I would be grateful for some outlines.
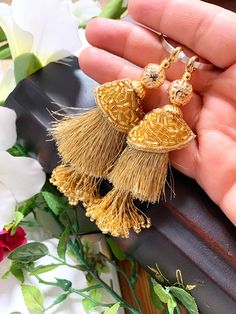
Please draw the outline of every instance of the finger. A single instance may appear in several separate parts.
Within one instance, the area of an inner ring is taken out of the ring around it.
[[[188,176],[194,179],[196,175],[196,158],[198,150],[198,145],[197,140],[195,140],[190,143],[189,143],[187,147],[183,149],[171,152],[170,155],[170,159],[172,166],[187,176]]]
[[[99,18],[91,21],[88,25],[86,31],[86,37],[90,44],[96,47],[103,49],[116,55],[122,57],[139,66],[143,67],[150,63],[159,63],[168,55],[161,43],[157,35],[141,27],[124,21],[119,21]],[[191,82],[196,92],[202,93],[208,90],[212,82],[218,77],[219,71],[196,71]],[[186,66],[183,63],[179,62],[170,66],[170,68],[167,72],[167,79],[171,81],[175,80],[176,78],[180,78]],[[184,48],[184,52],[189,55],[193,55],[193,52]],[[136,53],[140,51],[142,53]]]
[[[80,58],[80,65],[82,70],[88,75],[100,83],[104,83],[110,81],[127,78],[134,79],[139,79],[142,69],[125,60],[100,49],[91,47],[86,49],[81,53]],[[144,110],[147,112],[156,107],[161,107],[169,102],[168,99],[168,95],[167,91],[169,83],[167,81],[165,85],[156,90],[151,90],[147,91],[147,95],[144,101]],[[196,126],[202,106],[201,99],[198,95],[194,94],[194,95],[190,103],[186,106],[181,109],[183,109],[184,117],[189,126],[194,130]]]
[[[219,67],[224,68],[231,66],[236,60],[235,49],[236,51],[236,42],[235,38],[236,30],[236,14],[217,6],[200,1],[188,0],[129,0],[129,14],[137,21],[165,34],[171,38],[193,50],[198,55],[208,60]]]

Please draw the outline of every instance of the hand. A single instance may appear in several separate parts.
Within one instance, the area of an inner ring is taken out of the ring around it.
[[[220,206],[227,216],[236,224],[236,14],[216,6],[199,1],[193,0],[130,0],[129,7],[129,14],[137,21],[165,34],[183,47],[186,54],[190,56],[196,54],[219,68],[213,71],[195,71],[191,82],[195,92],[190,104],[182,108],[185,120],[196,134],[198,138],[186,148],[171,154],[171,161],[174,167],[183,173],[195,179],[212,199],[216,203]],[[87,38],[93,47],[85,49],[80,57],[80,66],[90,76],[101,83],[118,79],[127,78],[138,79],[143,67],[151,62],[158,63],[167,55],[160,42],[157,35],[142,28],[123,21],[116,21],[104,19],[95,19],[89,23],[86,33]],[[149,93],[145,103],[146,111],[158,106],[162,106],[168,103],[166,90],[170,81],[180,78],[185,68],[179,61],[169,69],[167,76],[168,80],[163,88]]]

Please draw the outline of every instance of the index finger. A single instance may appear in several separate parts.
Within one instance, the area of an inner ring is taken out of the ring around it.
[[[221,68],[227,68],[236,62],[236,14],[217,6],[200,1],[192,0],[130,0],[129,5],[129,13],[135,20],[152,28],[166,35],[172,39],[186,46],[195,52],[199,56],[200,56]]]

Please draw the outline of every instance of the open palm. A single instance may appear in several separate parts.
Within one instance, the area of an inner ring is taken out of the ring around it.
[[[196,71],[193,75],[192,83],[195,93],[190,104],[183,108],[185,120],[197,135],[197,139],[185,149],[171,153],[172,165],[185,174],[195,179],[215,202],[219,205],[228,217],[236,224],[236,14],[216,6],[193,0],[130,0],[129,7],[129,14],[137,21],[165,34],[182,46],[187,55],[197,54],[215,65],[218,69],[211,71]],[[141,27],[122,21],[116,21],[104,19],[95,19],[89,23],[86,33],[87,38],[93,47],[87,49],[80,55],[80,66],[90,76],[102,83],[118,79],[127,78],[138,79],[143,67],[150,62],[159,63],[166,54],[159,40],[157,35]],[[168,71],[166,84],[158,90],[149,92],[145,101],[145,112],[168,103],[167,90],[169,82],[180,78],[185,66],[179,62],[171,67]]]

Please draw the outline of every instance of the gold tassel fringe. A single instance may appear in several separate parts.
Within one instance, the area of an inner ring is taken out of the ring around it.
[[[149,228],[151,225],[151,220],[140,210],[134,205],[133,200],[131,193],[124,192],[119,190],[114,189],[110,192],[98,202],[94,204],[87,207],[86,211],[86,215],[89,217],[91,221],[95,221],[99,229],[104,233],[111,233],[111,235],[115,237],[119,237],[128,238],[129,236],[130,229],[132,229],[137,233],[141,232],[141,228]]]
[[[153,203],[159,201],[162,195],[165,196],[165,185],[167,178],[169,160],[168,157],[168,153],[154,153],[137,150],[128,146],[121,155],[112,171],[109,173],[108,179],[112,182],[116,189],[131,192],[134,198],[137,198],[142,201],[147,201]]]
[[[61,165],[54,169],[51,177],[50,182],[57,187],[59,191],[65,195],[68,199],[69,203],[74,206],[78,204],[80,201],[84,203],[85,206],[87,206],[95,201],[98,197],[98,185],[99,187],[98,180],[96,178],[78,173],[74,167],[67,165]]]
[[[112,166],[125,146],[126,134],[118,131],[112,125],[103,115],[103,114],[99,108],[95,108],[88,112],[77,116],[71,116],[65,117],[62,121],[56,122],[51,130],[51,133],[56,142],[58,148],[59,154],[64,162],[79,168],[80,172],[90,176],[101,177],[105,177],[109,170]]]

